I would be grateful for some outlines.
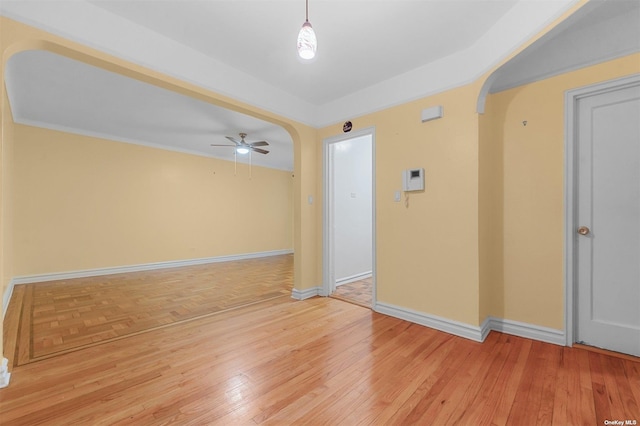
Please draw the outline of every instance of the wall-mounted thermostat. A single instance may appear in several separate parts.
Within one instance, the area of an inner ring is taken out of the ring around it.
[[[403,191],[407,192],[410,191],[420,191],[424,190],[424,168],[418,168],[416,169],[409,169],[403,171]]]

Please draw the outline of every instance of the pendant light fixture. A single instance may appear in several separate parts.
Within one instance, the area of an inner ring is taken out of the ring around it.
[[[298,35],[297,42],[297,49],[298,55],[301,59],[306,60],[310,60],[314,58],[316,53],[317,47],[317,41],[315,33],[308,19],[308,0],[306,0],[306,19]]]

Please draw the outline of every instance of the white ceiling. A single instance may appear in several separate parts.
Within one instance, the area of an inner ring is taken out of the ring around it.
[[[635,0],[592,1],[564,21],[499,69],[494,83],[491,88],[491,92],[501,91],[568,71],[640,51],[640,0]],[[640,71],[640,62],[637,69]]]
[[[66,0],[2,0],[0,12],[4,15],[161,72],[306,124],[321,127],[471,82],[490,69],[579,0],[310,0],[310,20],[316,31],[319,45],[317,59],[309,65],[298,61],[294,50],[297,34],[304,20],[304,0],[200,0],[154,0],[92,1]]]
[[[239,132],[248,133],[246,141],[268,140],[269,154],[238,155],[237,161],[284,170],[293,171],[293,148],[290,135],[283,128],[247,115],[235,112],[143,82],[42,50],[19,52],[8,60],[5,80],[14,121],[24,124],[183,152],[234,161],[233,145],[224,136],[238,137]],[[212,144],[229,144],[230,148],[210,146]]]
[[[304,18],[304,1],[190,0],[104,1],[52,0],[0,1],[1,14],[125,59],[318,128],[474,81],[576,2],[576,0],[340,0],[310,0],[310,18],[319,39],[318,57],[313,63],[301,63],[295,56],[295,39]],[[267,139],[271,144],[269,155],[252,157],[269,167],[293,170],[292,142],[288,134],[277,126],[77,62],[45,52],[23,52],[9,59],[6,83],[16,121],[204,155],[232,158],[232,150],[227,154],[213,153],[209,143],[225,143],[224,136],[247,132],[249,141]],[[501,90],[574,67],[639,50],[639,0],[594,1],[590,2],[551,33],[501,68],[492,91]]]
[[[155,1],[89,1],[94,5],[178,42],[255,77],[272,86],[315,105],[321,105],[467,48],[483,35],[517,3],[507,1],[310,1],[310,20],[319,39],[318,57],[312,65],[298,62],[295,49],[297,34],[305,18],[305,1]]]

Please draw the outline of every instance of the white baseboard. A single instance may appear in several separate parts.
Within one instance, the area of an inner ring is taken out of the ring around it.
[[[384,303],[378,302],[373,309],[378,312],[415,323],[479,342],[483,342],[491,331],[495,331],[530,339],[563,346],[566,344],[564,331],[522,322],[492,317],[487,317],[480,326],[474,326],[449,319],[423,313]]]
[[[212,257],[163,262],[159,262],[124,266],[81,270],[75,271],[14,277],[10,282],[3,296],[2,304],[3,320],[7,310],[9,302],[13,293],[14,286],[24,284],[78,278],[144,271],[195,265],[251,259],[279,255],[292,254],[294,250],[286,249],[284,250],[278,250]]]
[[[313,287],[308,289],[302,290],[294,289],[293,288],[291,297],[298,300],[302,300],[310,298],[316,296],[320,295],[321,287],[317,286],[318,287]]]
[[[288,249],[286,250],[278,250],[241,254],[222,256],[151,263],[133,265],[82,270],[56,273],[14,277],[12,281],[16,284],[26,284],[40,282],[107,275],[170,268],[222,262],[242,260],[272,256],[290,254],[294,252]]]
[[[381,302],[377,302],[375,309],[378,312],[438,330],[479,342],[484,341],[480,326],[474,326],[449,319],[427,314],[409,309]]]
[[[377,301],[373,309],[377,312],[412,322],[475,341],[483,342],[491,330],[522,337],[564,346],[566,337],[564,331],[516,321],[491,317],[487,317],[480,326],[474,326],[449,319]],[[270,251],[214,257],[162,262],[116,267],[92,269],[48,274],[14,277],[10,282],[3,295],[2,306],[4,319],[15,285],[58,280],[152,270],[257,258],[279,255],[292,254],[293,250],[276,250]],[[322,287],[318,286],[303,290],[293,289],[291,297],[298,300],[304,300],[315,296],[322,295]],[[367,277],[361,276],[353,281]]]
[[[516,336],[563,346],[566,346],[566,337],[564,331],[527,323],[511,320],[492,317],[488,317],[484,322],[488,331],[492,330]]]
[[[367,271],[369,272],[365,272],[338,279],[336,281],[336,287],[345,284],[365,279],[372,277],[372,271]]]
[[[9,302],[12,296],[15,284],[15,283],[14,279],[11,279],[6,290],[5,291],[3,295],[2,304],[2,319],[4,322],[4,318],[6,314],[6,312],[8,308]]]
[[[8,387],[9,383],[11,374],[8,370],[8,359],[6,358],[1,358],[0,369],[0,388]]]

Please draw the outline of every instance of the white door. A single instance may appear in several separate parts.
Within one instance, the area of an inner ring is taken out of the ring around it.
[[[577,137],[576,240],[577,314],[576,341],[590,345],[624,353],[640,356],[640,83],[584,97],[577,100]]]

